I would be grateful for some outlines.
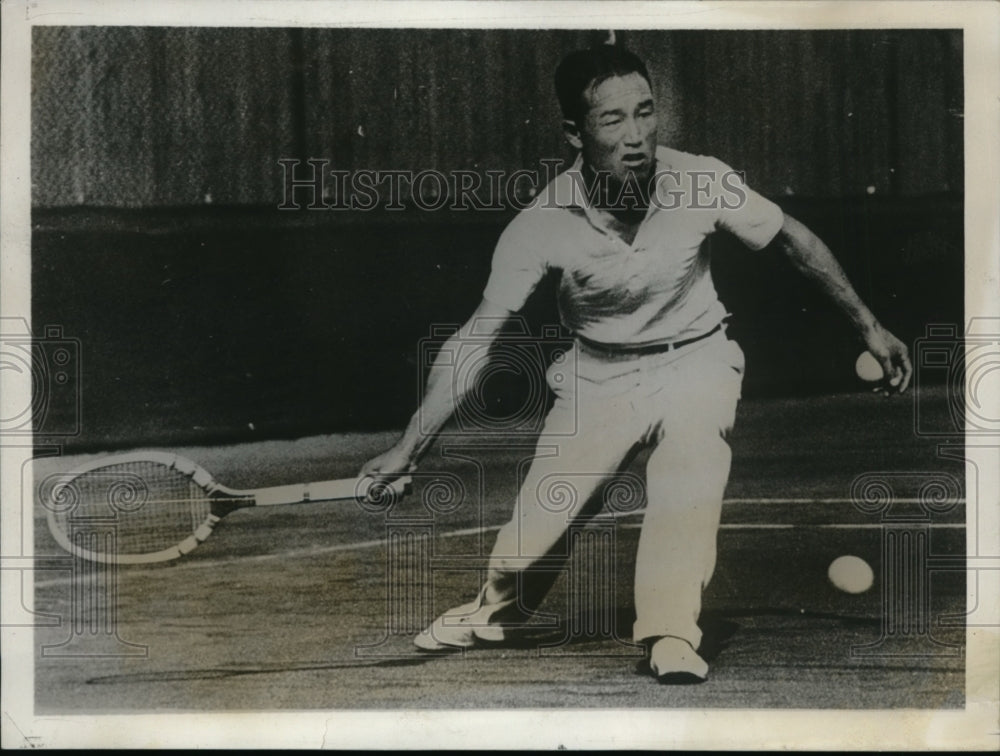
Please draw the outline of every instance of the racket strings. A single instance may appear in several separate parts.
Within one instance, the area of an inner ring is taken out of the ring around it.
[[[120,554],[147,554],[169,548],[191,535],[210,515],[212,501],[206,490],[192,480],[190,476],[162,463],[151,461],[130,461],[85,472],[72,479],[56,479],[43,484],[43,504],[48,507],[53,524],[64,532],[69,540],[80,545],[100,543]],[[108,534],[95,539],[95,534]]]

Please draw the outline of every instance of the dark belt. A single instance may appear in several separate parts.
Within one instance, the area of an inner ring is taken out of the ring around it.
[[[578,334],[574,337],[587,348],[608,355],[633,355],[637,356],[664,353],[692,344],[707,338],[722,330],[721,322],[709,331],[694,337],[674,342],[653,344],[637,346],[623,345],[607,345],[592,341]]]

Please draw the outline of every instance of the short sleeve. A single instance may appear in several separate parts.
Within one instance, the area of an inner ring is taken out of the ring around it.
[[[751,189],[745,184],[741,175],[718,160],[719,172],[718,177],[721,187],[718,219],[716,225],[734,235],[753,250],[758,250],[768,245],[781,229],[784,222],[783,212],[776,204]]]
[[[483,294],[485,299],[512,312],[519,311],[548,269],[543,252],[547,246],[546,232],[539,216],[540,208],[522,210],[504,230],[496,246],[493,257],[491,273]]]

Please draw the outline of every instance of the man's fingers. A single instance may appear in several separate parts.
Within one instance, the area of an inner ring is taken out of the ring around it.
[[[912,377],[912,365],[907,354],[904,352],[902,355],[903,375],[902,382],[899,388],[899,392],[902,393],[906,390]]]
[[[888,393],[903,393],[909,386],[912,376],[912,367],[906,347],[901,343],[890,343],[885,350],[869,348],[876,357],[884,372],[883,385]]]
[[[893,382],[896,378],[898,372],[896,367],[893,362],[891,355],[883,356],[879,355],[878,360],[883,372],[883,381],[891,385],[895,385]]]
[[[416,463],[409,462],[404,458],[398,458],[393,454],[383,454],[369,460],[360,467],[358,478],[370,477],[379,482],[388,484],[415,471],[417,467]]]
[[[373,470],[363,474],[361,477],[370,479],[372,483],[380,483],[387,484],[399,476],[399,474],[388,473],[380,470]]]
[[[359,477],[372,479],[372,481],[384,484],[389,484],[407,475],[406,470],[394,471],[385,469],[376,468],[368,471],[362,471]]]
[[[890,366],[886,373],[888,380],[888,385],[892,388],[894,393],[903,393],[909,385],[912,375],[912,366],[905,350],[902,350],[892,355],[888,361]]]

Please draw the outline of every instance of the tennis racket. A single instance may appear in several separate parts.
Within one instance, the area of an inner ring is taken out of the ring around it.
[[[36,488],[40,504],[45,510],[51,533],[60,546],[77,557],[102,563],[139,564],[169,561],[191,552],[211,535],[217,522],[238,509],[322,501],[358,500],[366,509],[384,511],[409,490],[412,478],[404,477],[386,484],[367,477],[355,478],[236,491],[217,483],[208,472],[194,462],[174,454],[162,452],[134,452],[99,459],[72,471],[48,476]]]

